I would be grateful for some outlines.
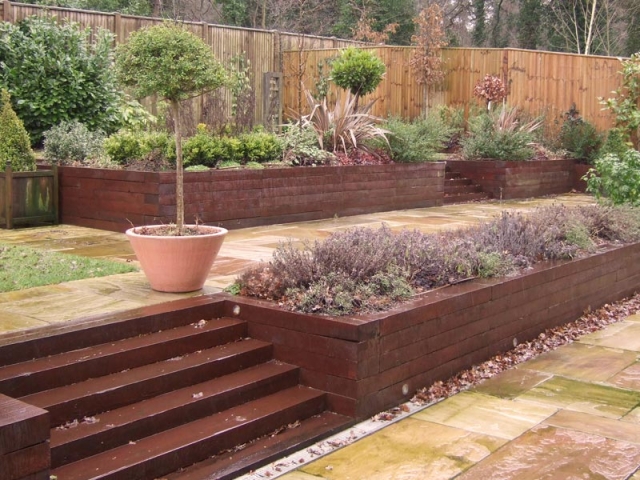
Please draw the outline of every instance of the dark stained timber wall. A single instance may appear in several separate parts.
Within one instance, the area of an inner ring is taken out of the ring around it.
[[[444,185],[444,162],[419,164],[402,164],[371,166],[354,166],[249,170],[218,170],[185,173],[185,219],[189,222],[196,221],[232,228],[310,220],[375,212],[442,205]],[[61,222],[121,232],[132,226],[174,222],[176,210],[175,187],[175,173],[144,172],[60,167]]]
[[[273,342],[276,359],[301,366],[303,381],[310,386],[329,392],[331,406],[337,412],[363,419],[410,398],[417,389],[449,377],[462,370],[512,348],[514,343],[530,340],[545,330],[578,319],[584,311],[628,296],[640,289],[640,243],[610,250],[584,259],[540,265],[519,277],[475,281],[430,292],[391,311],[374,315],[351,317],[325,317],[286,312],[259,301],[239,298],[228,301],[229,315],[235,305],[240,305],[240,317],[248,321],[250,336]]]

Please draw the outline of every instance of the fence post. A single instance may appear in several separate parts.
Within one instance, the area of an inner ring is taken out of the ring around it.
[[[5,171],[5,212],[6,228],[9,229],[13,228],[13,196],[12,189],[13,185],[12,176],[13,178],[12,171],[11,161],[7,161]]]
[[[60,220],[59,199],[59,170],[57,164],[53,164],[52,168],[53,178],[53,185],[52,200],[53,208],[54,224],[59,224]]]
[[[12,23],[11,21],[12,11],[12,6],[9,0],[4,0],[3,3],[3,20],[7,22]]]
[[[115,37],[114,41],[116,45],[117,45],[122,42],[120,38],[121,22],[121,15],[118,11],[114,15],[114,29],[113,33]]]

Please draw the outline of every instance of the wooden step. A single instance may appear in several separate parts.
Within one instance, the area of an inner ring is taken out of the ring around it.
[[[444,205],[450,204],[465,203],[485,200],[491,199],[489,195],[483,192],[478,193],[472,193],[456,195],[444,195]]]
[[[54,468],[128,443],[173,427],[199,419],[255,399],[298,384],[299,376],[298,368],[287,364],[273,361],[205,382],[174,391],[146,400],[95,416],[88,422],[82,422],[67,428],[54,428],[51,432],[51,461]]]
[[[241,475],[305,448],[320,440],[345,429],[353,424],[354,419],[330,412],[324,412],[300,422],[295,428],[288,428],[275,435],[266,435],[237,451],[224,453],[213,457],[171,474],[163,476],[163,480],[200,480],[204,479],[231,480]]]
[[[116,480],[148,480],[170,473],[203,460],[273,431],[278,428],[322,412],[325,408],[324,393],[305,387],[294,387],[274,394],[171,429],[55,469],[51,473],[61,480],[107,479]]]
[[[472,185],[472,181],[470,179],[461,177],[459,178],[449,179],[445,179],[444,186],[445,191],[450,188],[455,187],[461,186]]]
[[[51,426],[56,426],[117,408],[165,393],[169,391],[195,384],[270,360],[272,352],[272,344],[252,339],[247,339],[178,357],[78,383],[36,393],[22,397],[21,400],[49,411]]]
[[[461,173],[453,171],[447,170],[445,172],[445,180],[453,179],[457,179],[462,177]]]
[[[245,322],[233,319],[225,318],[206,321],[202,320],[196,323],[160,332],[130,338],[33,360],[0,368],[0,391],[9,396],[18,397],[109,374],[164,360],[196,351],[235,341],[245,336],[247,330]]]
[[[466,184],[468,185],[453,186],[449,187],[445,185],[444,194],[447,195],[458,195],[474,193],[482,193],[482,187],[478,185],[472,184]]]

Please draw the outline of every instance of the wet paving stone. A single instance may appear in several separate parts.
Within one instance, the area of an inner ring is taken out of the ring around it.
[[[448,479],[453,477],[489,455],[506,442],[502,439],[425,421],[412,417],[388,427],[372,435],[301,468],[302,472],[317,478],[341,480],[401,480],[431,480]],[[286,475],[282,479],[306,480],[307,477],[298,477]]]
[[[632,321],[624,321],[619,323],[611,325],[607,328],[603,330],[589,334],[579,339],[580,343],[620,349],[640,352],[640,322]]]
[[[581,479],[588,480],[624,480],[634,473],[640,462],[640,445],[611,439],[588,433],[545,425],[541,425],[534,428],[489,457],[484,461],[464,472],[458,479],[471,480],[485,479],[498,480],[536,480],[540,479],[551,480]]]
[[[506,399],[513,399],[550,378],[552,374],[542,373],[521,368],[508,370],[490,379],[485,381],[472,389],[472,391]]]
[[[543,354],[537,358],[526,363],[526,369],[555,374],[586,381],[597,381],[604,382],[625,368],[635,362],[637,356],[634,352],[579,343],[573,343]]]
[[[556,427],[564,428],[593,434],[612,439],[631,443],[640,444],[640,428],[622,420],[625,418],[618,420],[583,413],[564,410],[560,410],[559,412],[543,422],[544,423]]]
[[[637,362],[614,376],[606,382],[618,387],[623,388],[631,389],[640,391],[640,362]]]
[[[428,421],[509,440],[517,437],[527,430],[555,413],[558,409],[552,405],[534,405],[523,402],[512,401],[472,392],[464,392],[453,396],[416,414],[412,418]]]
[[[619,418],[625,415],[640,403],[640,392],[580,381],[563,377],[555,376],[521,395],[515,400],[524,404],[530,403],[538,405],[545,405],[612,418]]]

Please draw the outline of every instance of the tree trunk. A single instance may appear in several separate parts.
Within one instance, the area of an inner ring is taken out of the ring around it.
[[[179,234],[182,234],[184,225],[184,200],[183,163],[181,139],[180,106],[179,102],[172,99],[171,104],[172,111],[174,118],[174,127],[176,150],[176,206],[177,210],[176,215],[176,224]]]

